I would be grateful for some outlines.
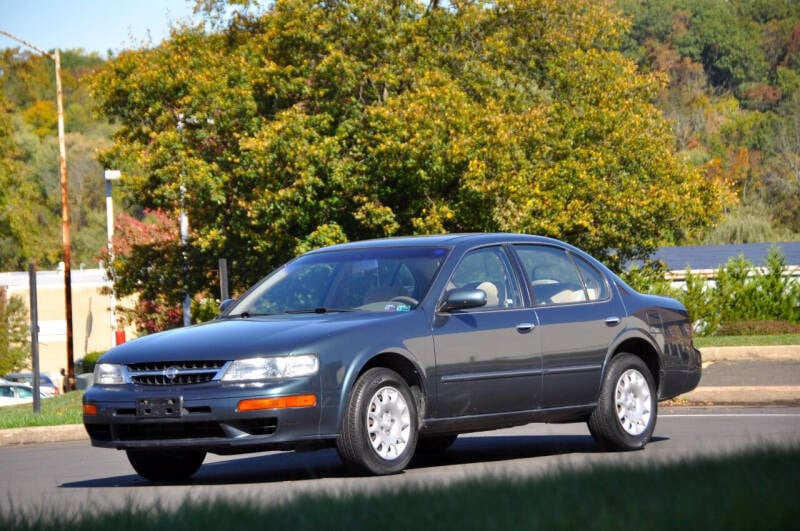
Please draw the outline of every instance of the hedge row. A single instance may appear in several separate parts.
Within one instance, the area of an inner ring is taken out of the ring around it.
[[[707,279],[688,270],[684,285],[676,287],[666,279],[666,265],[660,262],[650,262],[641,267],[630,270],[623,276],[632,286],[640,291],[665,295],[679,299],[688,309],[698,335],[730,334],[734,331],[756,330],[760,333],[776,329],[795,330],[792,325],[800,324],[800,281],[785,274],[786,260],[778,247],[772,247],[769,252],[764,266],[759,268],[741,256],[729,259],[726,265],[718,269],[714,279]],[[786,325],[776,325],[776,321]]]

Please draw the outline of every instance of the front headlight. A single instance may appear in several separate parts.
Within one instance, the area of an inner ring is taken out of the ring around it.
[[[102,385],[117,384],[122,384],[127,383],[127,371],[126,366],[122,365],[105,363],[99,363],[95,366],[94,375],[94,383]]]
[[[235,381],[274,379],[310,376],[317,374],[319,365],[317,356],[313,354],[305,354],[302,355],[249,358],[234,361],[226,371],[221,380],[229,382]]]

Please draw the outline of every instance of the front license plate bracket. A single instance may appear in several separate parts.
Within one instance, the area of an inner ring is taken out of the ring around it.
[[[183,397],[169,397],[167,398],[152,398],[138,399],[136,402],[136,414],[137,418],[178,418],[182,416],[183,404]]]

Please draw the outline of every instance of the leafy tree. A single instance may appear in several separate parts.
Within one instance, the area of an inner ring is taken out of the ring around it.
[[[17,296],[7,297],[6,287],[0,287],[0,374],[5,374],[27,368],[29,363],[29,351],[26,347],[29,343],[29,329],[27,321],[27,311],[21,298]]]
[[[720,209],[719,188],[675,156],[670,128],[652,102],[661,86],[658,76],[640,73],[619,51],[627,26],[607,2],[540,0],[450,2],[444,7],[413,1],[356,0],[349,1],[274,1],[262,14],[241,13],[218,31],[208,34],[202,25],[175,28],[169,41],[151,50],[122,52],[95,78],[93,87],[102,111],[119,124],[113,147],[102,155],[105,166],[123,169],[128,202],[150,209],[163,209],[174,221],[183,200],[191,226],[189,283],[197,290],[212,291],[209,273],[219,257],[228,257],[234,289],[239,290],[296,253],[323,244],[370,237],[448,231],[529,231],[566,239],[618,266],[629,258],[645,256],[662,242],[675,242],[710,223]],[[131,256],[119,251],[120,283],[178,285],[184,269],[159,261],[159,275],[146,277],[124,263],[146,263],[147,251],[136,248]],[[174,256],[179,242],[173,238],[171,251],[162,248],[162,256]]]
[[[53,65],[51,59],[14,49],[0,51],[0,140],[0,186],[4,192],[13,191],[0,198],[3,208],[0,214],[0,268],[4,270],[23,269],[31,260],[43,268],[55,266],[62,258],[61,223],[61,195],[59,178]],[[76,263],[92,263],[105,241],[102,169],[96,160],[97,150],[107,146],[110,129],[107,123],[92,116],[93,103],[85,80],[103,61],[94,55],[87,56],[78,51],[65,51],[62,55],[62,77],[66,110],[69,205],[71,214],[71,233],[75,243],[72,256]]]

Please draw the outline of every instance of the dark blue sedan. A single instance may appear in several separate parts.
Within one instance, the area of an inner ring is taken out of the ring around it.
[[[84,423],[94,446],[123,449],[137,473],[153,481],[181,479],[192,475],[201,465],[207,452],[222,454],[335,447],[345,464],[362,473],[385,474],[403,471],[416,451],[444,451],[461,433],[502,428],[534,422],[586,422],[598,445],[609,450],[642,449],[651,437],[656,422],[658,402],[692,390],[699,383],[702,359],[692,343],[691,324],[685,308],[676,300],[637,293],[596,260],[570,245],[549,238],[511,234],[465,234],[384,239],[332,246],[304,254],[274,271],[235,301],[225,301],[222,316],[208,323],[146,336],[114,348],[101,357],[95,369],[95,384],[84,395]]]

